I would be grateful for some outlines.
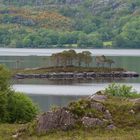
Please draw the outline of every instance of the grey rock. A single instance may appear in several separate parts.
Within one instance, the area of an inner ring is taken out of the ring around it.
[[[112,116],[109,110],[106,110],[104,113],[104,118],[108,120],[112,120]]]
[[[102,127],[104,125],[104,121],[101,120],[97,118],[83,117],[81,120],[83,125],[86,127],[98,127],[96,126]]]
[[[105,106],[103,104],[96,102],[91,102],[90,107],[99,111],[104,112],[105,110]]]
[[[134,103],[135,104],[140,103],[140,98],[135,98],[137,99],[130,99],[129,101]]]
[[[75,125],[76,120],[74,119],[74,115],[65,109],[64,108],[60,108],[62,109],[59,109],[55,111],[52,112],[52,111],[46,113],[42,115],[38,118],[37,129],[37,133],[46,132],[47,132],[57,129],[65,130],[69,129]]]
[[[100,95],[96,94],[91,96],[90,95],[89,99],[100,102],[104,102],[107,98],[107,96],[105,95]]]
[[[116,128],[117,127],[113,124],[111,124],[107,126],[107,129],[110,130],[115,130]]]

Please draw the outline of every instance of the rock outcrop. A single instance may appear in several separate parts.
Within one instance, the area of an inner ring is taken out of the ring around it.
[[[66,108],[60,108],[54,111],[50,111],[43,114],[38,118],[37,125],[37,129],[36,127],[37,133],[46,133],[55,130],[68,130],[75,127],[77,124],[87,128],[105,127],[107,127],[111,129],[111,126],[106,126],[109,124],[113,124],[112,117],[111,113],[110,112],[103,103],[103,102],[107,100],[108,97],[106,95],[102,95],[96,94],[92,96],[89,96],[91,97],[85,99],[70,103],[70,105]],[[114,129],[113,126],[112,129]]]
[[[105,110],[105,106],[102,104],[98,102],[91,102],[90,107],[93,109],[95,109],[99,111],[104,112]]]
[[[55,111],[50,111],[41,115],[38,119],[37,126],[37,133],[42,133],[42,132],[44,133],[55,130],[56,129],[66,130],[71,128],[74,127],[76,120],[77,119],[75,119],[73,114],[67,110],[63,108],[61,108]]]
[[[138,122],[140,121],[139,114],[140,116],[139,110],[140,112],[140,99],[138,98],[132,99],[128,99],[121,97],[108,95],[105,91],[100,91],[95,94],[85,98],[70,103],[67,107],[59,108],[56,109],[42,114],[36,119],[34,124],[29,126],[29,128],[33,128],[34,132],[32,133],[40,134],[38,135],[43,134],[54,131],[60,130],[65,131],[80,128],[86,128],[86,130],[90,129],[91,128],[95,128],[93,129],[99,128],[111,131],[116,129],[123,128],[127,126],[132,128],[139,127],[139,126]],[[17,137],[21,135],[21,134],[20,130],[12,137]]]

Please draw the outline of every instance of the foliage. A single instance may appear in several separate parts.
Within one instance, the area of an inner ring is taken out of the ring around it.
[[[140,44],[139,38],[140,34],[139,22],[140,20],[139,16],[140,14],[140,4],[139,0],[130,0],[106,1],[102,2],[102,0],[75,0],[36,0],[17,0],[4,0],[0,2],[0,40],[1,46],[12,47],[44,48],[53,47],[70,47],[76,44],[76,47],[83,48],[91,47],[92,48],[112,47],[121,48],[139,48]]]
[[[67,50],[69,51],[65,51],[58,53],[56,53],[52,54],[51,59],[52,57],[52,64],[55,66],[65,66],[63,67],[70,66],[81,66],[82,63],[85,64],[86,67],[90,67],[89,66],[92,61],[92,59],[91,52],[88,51],[84,51],[80,53],[77,53],[73,50]]]
[[[114,40],[115,45],[123,48],[131,48],[132,45],[134,49],[135,48],[139,48],[140,40],[140,18],[137,17],[133,19],[133,21],[128,22],[130,23],[124,24],[126,25],[122,28],[122,32],[118,35],[116,37],[115,42]]]
[[[108,42],[103,42],[103,46],[107,48],[111,48],[112,46],[112,42],[110,41],[106,41]]]
[[[133,90],[132,86],[130,86],[118,84],[112,83],[114,84],[110,84],[105,90],[105,93],[109,95],[123,97],[132,97],[130,98],[140,97],[140,96],[137,92]]]
[[[9,72],[7,69],[2,66],[0,66],[0,100],[0,111],[1,109],[0,118],[0,122],[8,122],[12,123],[15,122],[22,123],[31,121],[37,114],[38,113],[38,109],[36,105],[32,102],[30,98],[25,95],[21,93],[16,92],[11,89],[9,82],[10,77]]]
[[[136,116],[140,115],[139,114],[139,111],[135,109],[138,108],[138,106],[140,106],[139,102],[137,107],[134,104],[134,102],[131,102],[128,98],[120,96],[109,96],[107,100],[104,103],[104,104],[108,110],[109,110],[112,115],[112,119],[118,128],[127,128],[132,127],[130,128],[135,128],[139,127],[138,122],[140,122],[140,118]]]
[[[86,113],[86,109],[89,108],[90,108],[90,102],[87,100],[80,100],[76,102],[71,102],[69,105],[69,107],[70,111],[79,117],[84,116]]]
[[[68,107],[69,110],[78,117],[80,118],[84,116],[92,117],[97,118],[98,118],[102,119],[103,117],[103,113],[100,111],[96,109],[91,107],[92,102],[90,100],[86,99],[82,99],[80,100],[79,100],[75,102],[71,102]]]
[[[0,91],[5,91],[9,89],[10,85],[9,86],[10,75],[10,71],[6,68],[4,66],[0,65]]]
[[[24,95],[23,93],[15,92],[16,93],[12,93],[10,96],[9,94],[8,100],[8,104],[7,109],[9,113],[9,122],[28,122],[32,120],[34,118],[35,118],[38,112],[38,108],[37,107],[28,96]]]

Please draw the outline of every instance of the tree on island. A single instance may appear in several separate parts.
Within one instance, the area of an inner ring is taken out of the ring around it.
[[[77,53],[77,60],[76,58],[78,66],[81,67],[83,60],[84,56],[83,58],[83,53]]]
[[[103,68],[106,62],[106,58],[103,54],[102,56],[97,56],[96,55],[95,60],[97,67],[98,67],[102,66]]]
[[[92,59],[91,52],[87,51],[84,51],[82,52],[83,56],[83,61],[86,67],[90,67],[89,66],[92,61]]]
[[[110,69],[113,63],[116,63],[110,58],[108,58],[103,55],[99,56],[96,56],[95,59],[97,67],[101,66],[104,67],[106,63],[108,66],[109,64]]]
[[[111,59],[106,59],[106,63],[108,64],[111,69],[112,65],[112,64],[116,63]]]
[[[75,50],[67,50],[69,51],[64,51],[60,53],[58,53],[52,54],[51,58],[53,66],[61,66],[65,67],[70,66],[75,66],[79,65],[77,66],[82,66],[82,63],[85,67],[89,67],[89,66],[92,61],[92,59],[91,52],[87,51],[84,51],[80,53],[76,53]]]

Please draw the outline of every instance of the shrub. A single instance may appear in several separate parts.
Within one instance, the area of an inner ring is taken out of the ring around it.
[[[37,114],[38,112],[38,108],[32,101],[29,97],[22,93],[17,92],[12,94],[8,97],[8,108],[7,108],[9,115],[9,122],[22,122],[22,123],[31,121]]]
[[[9,82],[10,78],[10,74],[9,70],[4,67],[5,66],[0,65],[0,122],[8,122],[12,123],[15,122],[19,122],[24,123],[30,121],[37,115],[38,111],[38,109],[36,105],[34,104],[30,98],[22,93],[16,92],[11,89]]]
[[[69,109],[71,112],[79,117],[84,116],[86,113],[86,109],[89,108],[90,104],[90,102],[89,101],[84,99],[80,99],[80,100],[75,102],[71,102],[68,107],[69,107]]]
[[[135,90],[133,90],[132,86],[130,86],[118,84],[112,83],[114,84],[110,84],[105,90],[105,93],[109,95],[115,96],[126,97],[132,97],[130,98],[140,97],[140,93],[139,95]]]
[[[10,75],[11,75],[9,70],[3,66],[1,64],[0,66],[0,91],[5,91],[11,86],[9,85]]]
[[[8,118],[7,105],[8,104],[7,101],[7,94],[4,92],[0,91],[0,123],[2,121],[6,121]]]

